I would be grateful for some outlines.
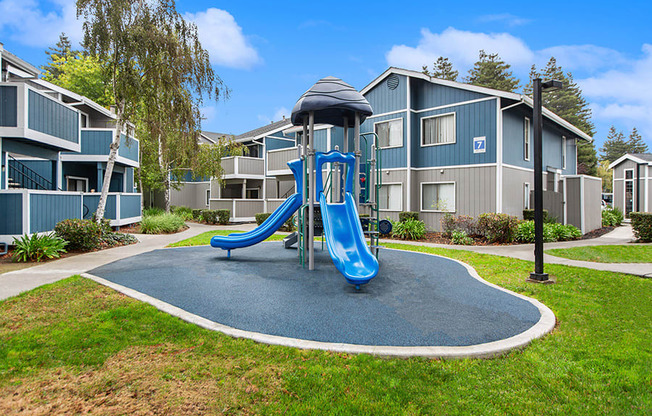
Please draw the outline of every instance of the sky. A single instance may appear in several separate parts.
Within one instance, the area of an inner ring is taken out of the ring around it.
[[[597,132],[594,138],[599,150],[612,124],[628,136],[632,128],[637,128],[652,151],[652,26],[649,22],[652,12],[652,1],[609,2],[605,1],[490,2],[482,1],[441,2],[431,1],[328,1],[197,1],[179,0],[176,5],[180,13],[197,24],[202,44],[208,51],[215,71],[230,89],[229,98],[216,101],[205,100],[202,107],[204,130],[234,134],[239,134],[289,115],[297,99],[319,79],[332,74],[360,90],[390,66],[419,70],[423,64],[431,65],[439,55],[448,57],[461,75],[465,75],[477,59],[479,49],[500,55],[512,68],[515,75],[525,83],[532,63],[541,69],[552,55],[564,70],[572,73],[590,104]],[[74,0],[0,0],[0,40],[7,49],[37,67],[46,63],[45,50],[56,43],[59,33],[65,32],[76,45],[82,37],[82,22],[76,19]]]

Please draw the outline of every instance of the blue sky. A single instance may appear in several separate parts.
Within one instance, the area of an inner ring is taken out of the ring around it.
[[[179,11],[199,25],[201,41],[210,53],[214,68],[232,91],[229,100],[204,103],[205,130],[237,134],[288,115],[299,96],[320,78],[333,74],[360,89],[390,66],[418,69],[441,55],[449,57],[463,76],[476,60],[479,48],[498,53],[511,65],[515,74],[525,82],[532,63],[542,68],[552,54],[565,70],[572,72],[591,105],[597,130],[596,144],[600,147],[611,124],[628,134],[632,127],[637,127],[652,150],[652,30],[648,20],[652,14],[652,1],[611,2],[483,2],[477,1],[455,2],[411,1],[331,2],[177,1]],[[81,38],[81,23],[75,19],[74,0],[0,0],[0,41],[9,50],[38,67],[46,62],[44,50],[55,43],[60,32],[64,31],[76,42]]]

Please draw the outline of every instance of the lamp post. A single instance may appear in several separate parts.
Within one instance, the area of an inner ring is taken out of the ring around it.
[[[540,77],[533,80],[533,112],[534,134],[534,209],[535,243],[534,251],[535,261],[535,271],[530,274],[529,280],[537,282],[550,282],[548,274],[544,272],[543,251],[543,200],[542,155],[542,132],[543,128],[542,107],[542,91],[559,89],[563,86],[561,81],[553,80],[542,82]]]

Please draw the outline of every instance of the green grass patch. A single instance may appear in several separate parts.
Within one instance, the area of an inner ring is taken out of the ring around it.
[[[232,234],[240,232],[236,230],[215,230],[205,232],[193,237],[168,245],[168,247],[179,247],[192,246],[209,245],[212,237],[218,235],[223,236],[227,236]],[[264,241],[279,241],[283,239],[287,234],[279,234],[277,233],[272,235]]]
[[[0,414],[7,414],[19,408],[26,413],[82,413],[83,408],[98,414],[156,413],[163,414],[281,414],[470,415],[603,415],[650,414],[652,410],[652,280],[627,275],[549,264],[545,270],[556,277],[556,285],[537,285],[524,282],[534,265],[530,262],[463,251],[422,247],[390,243],[386,246],[443,255],[469,263],[488,281],[542,301],[554,311],[559,321],[553,333],[501,358],[456,360],[398,359],[303,350],[258,344],[248,340],[235,339],[191,325],[93,282],[75,277],[30,291],[0,303]]]
[[[173,214],[164,213],[162,214],[144,216],[141,222],[141,231],[146,234],[151,234],[174,233],[179,231],[186,227],[184,219],[177,215]]]
[[[564,249],[550,249],[545,251],[545,253],[555,256],[569,259],[605,263],[652,263],[652,245],[605,245],[601,246],[592,246],[576,247]]]

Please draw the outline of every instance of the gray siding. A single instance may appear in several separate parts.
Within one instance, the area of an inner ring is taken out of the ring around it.
[[[264,161],[262,158],[258,158],[238,157],[238,174],[259,175],[264,175]]]
[[[531,191],[534,191],[534,175],[532,171],[524,171],[519,169],[515,169],[507,167],[503,167],[503,179],[502,212],[522,219],[522,214],[524,207],[524,184],[529,182]],[[544,172],[544,184],[546,174]]]
[[[0,86],[0,126],[9,127],[17,127],[17,87],[13,86]]]
[[[189,207],[193,209],[207,209],[206,200],[206,191],[211,188],[209,183],[183,183],[179,190],[171,189],[170,199],[171,205]],[[217,194],[213,195],[211,192],[211,197],[217,197]]]
[[[61,221],[70,218],[79,218],[81,213],[81,200],[82,196],[77,194],[33,194],[29,196],[30,200],[30,233],[43,232],[53,230],[56,224]]]
[[[380,114],[405,109],[407,105],[407,78],[402,75],[398,75],[399,83],[397,87],[392,90],[387,86],[387,78],[381,82],[365,94],[365,96],[371,105],[375,114]]]
[[[283,150],[267,153],[267,171],[285,170],[289,171],[289,167],[287,166],[287,162],[291,160],[297,159],[298,155],[298,149],[294,147]]]
[[[33,130],[75,143],[79,143],[79,117],[77,112],[62,105],[31,90],[28,91],[28,127]]]
[[[637,166],[636,162],[626,159],[613,168],[614,179],[613,183],[614,205],[624,213],[625,211],[624,186],[625,170],[633,169],[634,184],[634,193],[633,210],[637,211],[637,201],[639,211],[645,211],[646,170],[650,168],[646,165]],[[652,205],[652,201],[649,196],[652,192],[649,188],[652,184],[648,178],[648,211]],[[637,184],[637,170],[640,179]]]
[[[581,190],[579,178],[567,178],[567,197],[566,212],[567,214],[566,223],[573,225],[581,229],[581,199],[580,201]]]
[[[417,110],[435,107],[488,97],[488,95],[484,94],[452,87],[438,85],[419,79],[411,78],[411,108]]]
[[[381,177],[382,175],[382,184],[398,183],[402,183],[402,211],[407,211],[407,175],[406,170],[394,170],[390,171],[383,171]],[[382,220],[388,218],[394,221],[397,221],[399,212],[380,210],[380,216]]]
[[[8,194],[0,193],[0,211],[3,215],[0,215],[0,235],[14,235],[23,234],[22,225],[23,227],[23,221],[22,194]],[[10,241],[6,241],[7,243],[11,243]]]

